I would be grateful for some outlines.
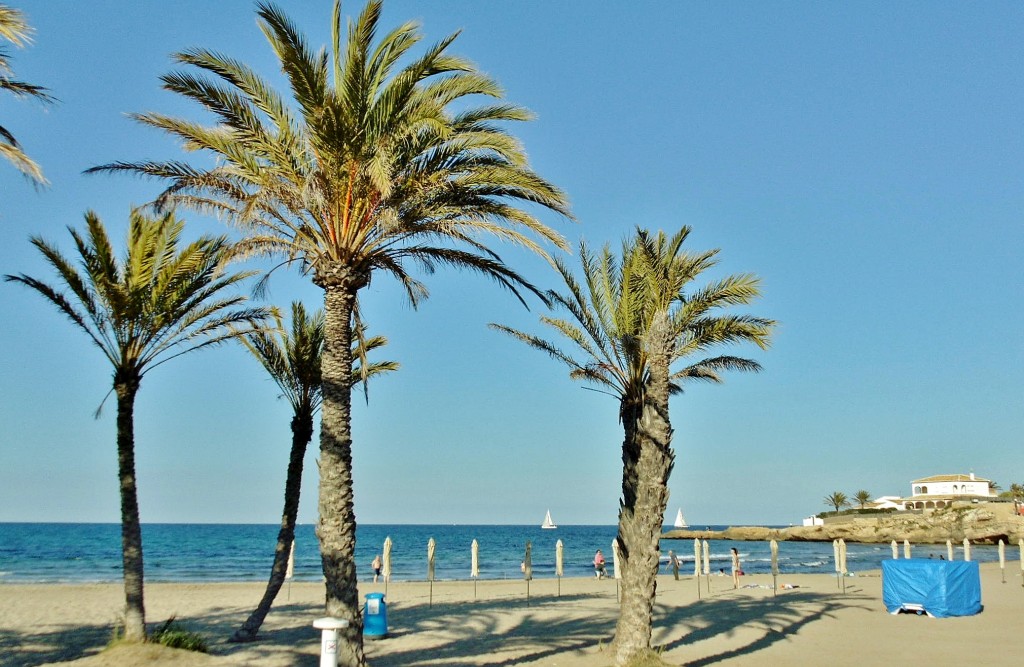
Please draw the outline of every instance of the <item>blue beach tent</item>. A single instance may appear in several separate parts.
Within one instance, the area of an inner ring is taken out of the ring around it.
[[[902,610],[924,612],[931,616],[940,618],[978,614],[982,609],[979,566],[977,562],[955,562],[940,560],[912,559],[882,561],[883,603],[889,613],[895,614]]]

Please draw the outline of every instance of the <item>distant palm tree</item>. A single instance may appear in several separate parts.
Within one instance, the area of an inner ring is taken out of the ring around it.
[[[849,506],[849,499],[845,494],[839,491],[835,491],[831,495],[824,497],[824,504],[834,507],[836,512],[840,512],[841,508]]]
[[[0,155],[6,159],[37,184],[46,184],[41,168],[27,156],[11,132],[0,124]],[[31,97],[47,103],[54,101],[44,87],[12,79],[13,71],[7,51],[0,46],[0,91],[6,91],[17,97]],[[32,30],[21,11],[0,3],[0,37],[18,47],[24,47],[30,43]]]
[[[242,642],[254,640],[284,581],[291,547],[293,542],[300,497],[304,457],[314,429],[314,416],[321,404],[321,361],[324,342],[324,316],[321,310],[309,316],[301,302],[292,302],[291,334],[286,331],[279,315],[275,313],[276,333],[264,331],[253,332],[240,340],[267,371],[293,409],[291,424],[292,441],[287,472],[282,516],[271,573],[265,592],[257,607],[232,637],[230,641]],[[366,353],[386,345],[386,338],[379,336],[364,338],[361,325],[357,333],[353,355],[360,361],[353,370],[353,384],[380,374],[398,369],[398,363],[389,361],[366,363]]]
[[[439,265],[467,269],[489,277],[515,294],[540,291],[500,260],[485,242],[490,239],[510,242],[547,257],[543,242],[567,250],[565,240],[526,209],[539,206],[569,216],[565,195],[530,169],[523,147],[504,128],[508,122],[530,119],[529,112],[503,101],[501,87],[464,59],[447,53],[456,35],[445,38],[417,58],[410,51],[422,37],[416,24],[407,22],[375,42],[382,4],[372,0],[345,33],[339,1],[334,2],[330,50],[313,51],[282,11],[264,2],[258,4],[259,25],[280,62],[294,107],[248,66],[210,50],[194,49],[176,55],[179,62],[200,72],[176,72],[163,77],[165,88],[197,102],[217,117],[213,125],[148,112],[135,118],[181,139],[187,151],[203,151],[211,158],[198,167],[178,162],[117,162],[90,171],[128,171],[170,181],[158,204],[176,203],[221,215],[243,229],[242,251],[252,255],[274,255],[299,265],[324,292],[325,328],[320,449],[320,487],[318,535],[326,583],[326,614],[348,620],[338,651],[344,664],[363,665],[362,622],[355,564],[356,526],[352,477],[351,388],[353,313],[358,294],[377,272],[398,278],[413,306],[428,294],[425,286],[408,272],[410,262],[431,274]],[[492,97],[496,102],[475,107],[469,97]]]
[[[859,504],[859,509],[864,510],[866,505],[871,499],[871,494],[866,490],[860,490],[856,492],[854,497],[855,501]]]
[[[650,649],[661,524],[668,498],[667,482],[674,463],[668,407],[669,395],[682,393],[683,382],[694,380],[720,382],[722,370],[758,371],[761,367],[755,361],[732,356],[700,357],[715,347],[747,341],[766,348],[774,321],[749,316],[718,314],[723,308],[750,303],[759,296],[759,280],[751,275],[729,276],[700,289],[689,286],[703,272],[715,265],[716,251],[689,254],[682,247],[691,230],[685,226],[672,237],[640,229],[622,244],[621,255],[616,257],[608,246],[596,256],[581,241],[582,286],[562,260],[555,263],[569,292],[548,294],[555,305],[570,313],[567,319],[542,316],[541,320],[583,353],[578,357],[545,339],[498,324],[490,325],[563,362],[570,369],[569,378],[596,385],[617,399],[624,433],[622,448],[623,471],[618,536],[623,586],[615,642],[615,663],[621,666]],[[687,364],[672,372],[671,367],[679,362]]]
[[[117,395],[117,445],[121,500],[123,566],[126,603],[125,638],[139,642],[146,637],[143,591],[143,557],[134,456],[134,402],[144,374],[175,357],[246,334],[261,325],[268,312],[261,308],[240,308],[245,296],[223,294],[251,273],[224,273],[222,266],[231,254],[228,239],[204,236],[183,248],[179,243],[184,224],[171,212],[155,220],[136,212],[131,213],[126,256],[118,261],[101,220],[90,211],[85,216],[88,232],[85,238],[69,227],[82,266],[82,273],[53,246],[36,236],[30,239],[58,275],[66,290],[25,275],[5,275],[5,280],[21,283],[39,292],[69,318],[98,347],[114,368],[112,391]]]

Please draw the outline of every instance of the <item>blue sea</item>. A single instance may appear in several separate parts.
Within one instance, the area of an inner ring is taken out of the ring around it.
[[[565,577],[592,576],[592,557],[601,548],[611,564],[611,543],[616,534],[616,526],[560,526],[554,530],[542,530],[537,526],[491,525],[359,525],[357,533],[357,563],[361,581],[372,577],[371,562],[388,536],[392,539],[392,581],[426,580],[427,541],[436,540],[435,577],[442,580],[469,580],[472,540],[478,540],[481,579],[519,578],[526,543],[531,541],[534,578],[554,577],[555,543],[563,541]],[[278,529],[277,525],[144,524],[143,535],[146,578],[149,582],[262,581],[268,579]],[[103,582],[121,580],[120,525],[112,524],[0,523],[0,583]],[[779,542],[780,571],[786,574],[834,572],[832,543]],[[769,543],[711,540],[711,572],[729,568],[731,546],[739,550],[744,571],[752,574],[770,572]],[[312,524],[297,526],[295,576],[296,581],[319,581],[322,576],[317,543]],[[847,559],[850,572],[880,569],[882,560],[892,557],[889,545],[849,544]],[[684,560],[682,573],[693,572],[693,541],[662,540],[663,561],[672,549]],[[945,556],[945,545],[916,545],[913,557]],[[972,546],[972,560],[998,561],[996,547]],[[963,559],[962,548],[956,549],[956,560]]]

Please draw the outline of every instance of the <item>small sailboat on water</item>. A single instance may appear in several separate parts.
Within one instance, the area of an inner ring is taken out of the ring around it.
[[[545,518],[541,526],[542,529],[554,529],[558,527],[553,523],[550,511],[549,509],[546,513]]]
[[[688,524],[686,522],[680,507],[679,507],[673,526],[678,529],[683,529],[688,528]]]

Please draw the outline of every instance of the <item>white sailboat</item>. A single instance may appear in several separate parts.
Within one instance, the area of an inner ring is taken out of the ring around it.
[[[678,509],[674,524],[673,524],[675,528],[679,529],[683,529],[688,528],[688,524],[686,522],[680,507],[680,509]]]
[[[558,527],[553,523],[550,511],[549,509],[546,514],[545,518],[541,526],[542,529],[554,529]]]

